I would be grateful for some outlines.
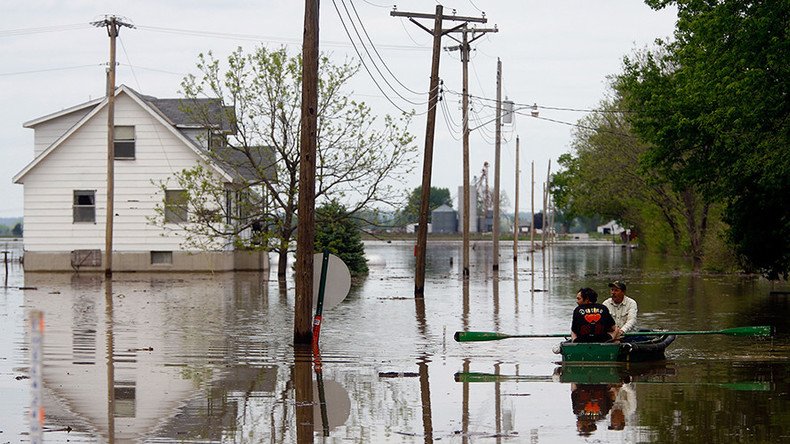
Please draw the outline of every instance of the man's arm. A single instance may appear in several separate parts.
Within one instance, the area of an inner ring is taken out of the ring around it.
[[[634,330],[636,327],[637,320],[638,308],[637,304],[635,300],[631,299],[630,303],[628,305],[627,316],[627,320],[624,325],[620,327],[623,332],[628,332]]]

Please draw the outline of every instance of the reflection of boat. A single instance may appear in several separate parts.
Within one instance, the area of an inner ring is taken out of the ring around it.
[[[665,349],[675,340],[675,335],[665,335],[649,336],[630,336],[627,341],[616,343],[576,343],[569,341],[561,343],[560,350],[564,362],[637,362],[663,360],[665,356]]]
[[[564,383],[587,384],[613,384],[628,383],[638,381],[642,382],[657,378],[662,379],[667,376],[672,376],[676,374],[674,367],[668,366],[663,363],[653,363],[646,362],[637,364],[619,363],[612,363],[600,365],[591,365],[587,363],[580,365],[576,363],[565,363],[554,370],[554,380]]]

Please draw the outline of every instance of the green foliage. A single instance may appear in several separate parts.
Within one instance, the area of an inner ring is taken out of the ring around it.
[[[11,231],[11,234],[17,237],[22,237],[23,235],[23,226],[21,222],[16,224],[15,224]]]
[[[660,252],[681,253],[693,257],[695,269],[701,269],[707,228],[709,204],[699,198],[699,194],[692,186],[674,187],[657,171],[642,164],[644,158],[650,151],[650,147],[635,136],[623,108],[622,90],[615,90],[612,99],[601,104],[601,110],[582,119],[574,139],[574,152],[562,155],[559,159],[561,170],[552,177],[552,195],[561,211],[573,216],[601,217],[605,220],[617,220],[621,225],[636,230],[642,245]]]
[[[219,177],[213,168],[203,166],[180,172],[174,180],[181,189],[189,191],[190,220],[179,227],[189,232],[185,238],[199,245],[233,244],[237,248],[261,248],[279,253],[278,275],[285,276],[287,256],[293,249],[298,207],[301,139],[301,55],[288,55],[285,48],[275,50],[259,47],[247,54],[240,48],[230,54],[223,64],[210,53],[200,55],[197,66],[199,74],[187,76],[182,83],[186,111],[200,126],[216,129],[216,117],[201,99],[209,97],[219,101],[230,130],[225,134],[226,142],[222,149],[206,149],[207,164],[217,165],[232,176],[232,181]],[[349,81],[359,70],[359,65],[348,61],[337,64],[324,55],[319,62],[317,149],[315,155],[315,198],[317,203],[341,200],[351,216],[380,205],[391,205],[401,199],[403,190],[397,187],[413,167],[416,148],[412,143],[414,138],[407,130],[412,114],[377,117],[365,103],[355,101],[346,89]],[[162,189],[174,189],[173,184],[162,183]]]
[[[422,186],[420,185],[413,190],[409,195],[406,205],[401,212],[402,223],[415,223],[419,221],[419,217],[422,198]],[[442,205],[447,205],[452,207],[452,201],[449,189],[445,188],[440,188],[431,186],[429,194],[429,222],[430,220],[430,212]]]
[[[316,221],[315,248],[318,253],[326,250],[342,259],[347,266],[353,276],[367,275],[368,271],[367,261],[365,257],[364,246],[361,237],[361,230],[355,221],[350,216],[346,208],[335,200],[316,209]]]
[[[649,3],[656,9],[676,2],[679,12],[674,42],[659,42],[659,49],[626,60],[625,71],[618,79],[627,107],[633,112],[628,116],[635,132],[652,147],[643,158],[644,164],[666,178],[676,190],[692,186],[700,190],[707,201],[724,203],[723,219],[730,225],[726,235],[746,270],[760,271],[770,278],[787,277],[790,270],[790,207],[781,203],[782,196],[790,195],[790,137],[788,87],[790,80],[790,2],[765,0],[749,2],[725,0],[715,2],[654,0]]]

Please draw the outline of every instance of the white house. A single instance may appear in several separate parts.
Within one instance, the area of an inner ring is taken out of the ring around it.
[[[603,225],[597,227],[597,232],[601,234],[610,235],[615,234],[613,235],[618,235],[626,230],[618,224],[615,220],[612,220],[607,223]]]
[[[267,254],[236,250],[220,241],[210,242],[208,250],[190,251],[181,245],[185,233],[177,223],[188,218],[187,208],[177,206],[184,190],[179,190],[173,179],[174,174],[200,164],[205,165],[217,179],[231,188],[235,180],[233,173],[207,158],[206,151],[214,136],[223,137],[227,129],[195,124],[181,108],[182,99],[160,99],[140,94],[127,86],[120,86],[115,93],[114,122],[114,164],[113,271],[221,271],[269,268]],[[35,129],[34,160],[12,179],[24,187],[24,263],[26,271],[103,270],[102,255],[104,251],[107,201],[107,140],[108,100],[102,97],[25,123],[24,127]],[[163,227],[150,222],[157,205],[161,206],[167,201],[165,219],[174,222]],[[173,184],[174,189],[161,190],[159,183]]]

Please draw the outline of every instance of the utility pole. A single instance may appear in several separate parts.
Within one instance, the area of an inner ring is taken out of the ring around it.
[[[551,164],[551,159],[549,159],[548,164],[547,174],[547,178],[544,183],[543,194],[543,206],[542,229],[542,248],[545,249],[547,236],[546,230],[547,222],[548,218],[547,217],[548,198],[550,178]]]
[[[498,32],[498,28],[468,28],[465,24],[460,30],[462,37],[460,45],[446,48],[448,50],[460,50],[462,66],[462,104],[463,138],[463,199],[462,224],[463,242],[462,249],[463,277],[468,280],[469,275],[469,249],[470,237],[469,224],[472,216],[470,210],[471,205],[470,198],[470,172],[469,137],[470,133],[469,122],[468,66],[470,58],[471,43],[489,32]],[[471,32],[471,40],[469,35]]]
[[[530,224],[530,251],[534,252],[535,247],[534,246],[535,223],[534,202],[534,190],[535,186],[534,171],[534,160],[531,163],[531,208],[532,220]]]
[[[502,80],[502,64],[499,58],[497,60],[497,81],[495,129],[495,168],[494,189],[493,231],[492,235],[493,239],[493,270],[499,270],[499,249],[500,217],[500,179],[501,157],[501,118],[502,102],[501,98]]]
[[[303,40],[302,90],[300,150],[300,166],[297,235],[296,268],[295,278],[296,288],[294,314],[294,344],[306,345],[312,342],[311,316],[313,287],[313,265],[315,218],[315,191],[317,128],[318,66],[319,48],[319,0],[305,0],[305,6]]]
[[[441,46],[441,36],[456,31],[464,27],[469,22],[487,23],[487,18],[466,17],[451,15],[444,15],[442,5],[438,4],[433,14],[391,11],[390,15],[398,17],[408,17],[410,21],[429,33],[433,36],[433,47],[426,129],[420,214],[416,249],[415,298],[424,298],[424,289],[427,242],[427,231],[434,137],[436,110],[438,95],[439,80],[438,76]],[[444,20],[465,22],[464,23],[448,30],[442,30]],[[417,18],[434,19],[434,26],[432,30],[417,22]]]
[[[516,140],[515,167],[515,199],[514,222],[513,256],[514,263],[518,261],[518,237],[520,233],[519,224],[519,199],[520,165],[519,155],[520,143],[519,137],[517,135]]]
[[[110,58],[107,72],[106,87],[106,95],[108,104],[107,139],[107,176],[105,240],[105,252],[104,256],[105,276],[110,277],[112,273],[113,229],[114,211],[114,113],[115,91],[116,57],[116,41],[121,27],[135,28],[132,24],[125,23],[115,16],[106,16],[103,20],[92,22],[93,27],[106,27],[110,41]]]

